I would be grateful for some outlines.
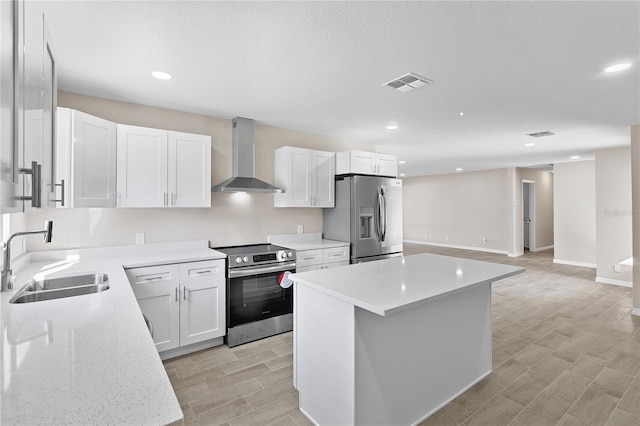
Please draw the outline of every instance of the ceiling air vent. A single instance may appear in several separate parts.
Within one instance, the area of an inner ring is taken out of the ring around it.
[[[407,92],[425,86],[425,85],[433,83],[433,81],[413,73],[409,73],[386,83],[382,84],[384,86],[388,86],[394,89],[398,90],[402,92]]]
[[[526,135],[536,138],[555,135],[554,134],[554,133],[550,131],[543,131],[542,132],[532,133]]]

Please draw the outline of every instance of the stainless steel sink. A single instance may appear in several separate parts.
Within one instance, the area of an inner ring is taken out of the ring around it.
[[[84,274],[62,276],[40,280],[33,280],[24,285],[9,302],[12,303],[26,303],[70,297],[81,295],[97,293],[108,290],[110,287],[107,274],[99,273],[82,273]]]
[[[51,278],[47,278],[42,280],[34,281],[39,290],[51,290],[82,286],[108,283],[108,275],[101,273],[89,273],[91,274],[73,275]]]

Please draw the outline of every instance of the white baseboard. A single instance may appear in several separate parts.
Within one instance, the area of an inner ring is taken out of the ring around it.
[[[595,263],[583,262],[566,260],[558,259],[554,258],[553,263],[554,263],[573,266],[585,267],[593,269],[597,269],[597,265]]]
[[[519,257],[524,255],[524,252],[514,252],[516,253],[511,252],[509,254],[508,252],[508,257]]]
[[[617,280],[608,278],[600,277],[596,277],[595,281],[599,283],[600,283],[619,286],[631,288],[633,287],[633,283],[631,281]]]
[[[538,247],[534,250],[529,250],[532,252],[538,252],[543,251],[554,248],[554,246],[553,244],[551,245],[540,247]]]
[[[635,316],[640,316],[640,308],[634,308],[631,310],[631,314]]]
[[[459,249],[491,253],[500,254],[508,254],[508,251],[502,250],[484,248],[469,246],[439,243],[430,242],[414,240],[403,240],[403,242],[407,243],[423,245],[434,246],[439,247]]]

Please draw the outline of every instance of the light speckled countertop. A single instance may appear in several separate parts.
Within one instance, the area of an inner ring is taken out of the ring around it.
[[[291,277],[296,283],[306,285],[336,297],[361,308],[382,316],[388,315],[435,300],[444,296],[480,285],[496,281],[525,271],[525,268],[431,254],[418,254],[407,256],[294,274]]]
[[[299,251],[306,250],[310,250],[332,248],[349,246],[349,243],[331,240],[319,239],[321,240],[298,241],[293,241],[278,243],[277,245],[287,248]]]
[[[209,249],[207,241],[188,242],[37,253],[30,254],[30,260],[17,274],[13,291],[2,293],[0,303],[1,351],[3,360],[0,372],[2,387],[2,404],[1,421],[2,425],[25,424],[79,424],[86,425],[109,424],[130,425],[165,424],[182,419],[182,412],[143,318],[123,267],[146,266],[224,258],[225,254]],[[9,299],[33,276],[42,277],[81,271],[105,272],[109,275],[110,289],[104,292],[61,299],[21,304],[10,304]]]

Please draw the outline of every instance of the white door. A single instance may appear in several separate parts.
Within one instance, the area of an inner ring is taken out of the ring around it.
[[[312,205],[311,194],[311,183],[310,179],[311,173],[311,150],[301,148],[287,147],[286,154],[287,158],[286,165],[287,169],[286,192],[287,207],[307,207]]]
[[[167,265],[158,267],[135,268],[126,271],[133,290],[141,310],[149,325],[153,340],[159,352],[176,348],[180,345],[179,283],[178,285],[179,269],[178,265]]]
[[[141,127],[117,124],[117,187],[118,207],[163,207],[168,205],[167,175],[168,137],[167,131]]]
[[[316,207],[331,208],[335,206],[335,154],[331,152],[317,151],[312,151],[311,159],[311,169],[312,201],[312,205]]]
[[[376,155],[375,153],[359,151],[350,151],[350,173],[359,174],[376,174]]]
[[[181,288],[180,329],[180,345],[183,346],[222,336],[225,334],[225,283],[223,279],[183,284]]]
[[[169,207],[211,207],[211,136],[174,132],[168,132],[168,179]]]
[[[116,179],[116,124],[112,122],[78,111],[73,111],[73,141],[72,145],[73,149],[73,184],[73,207],[115,207]]]
[[[376,154],[377,158],[377,174],[384,176],[393,177],[397,177],[398,168],[397,157],[393,155],[383,154]]]

